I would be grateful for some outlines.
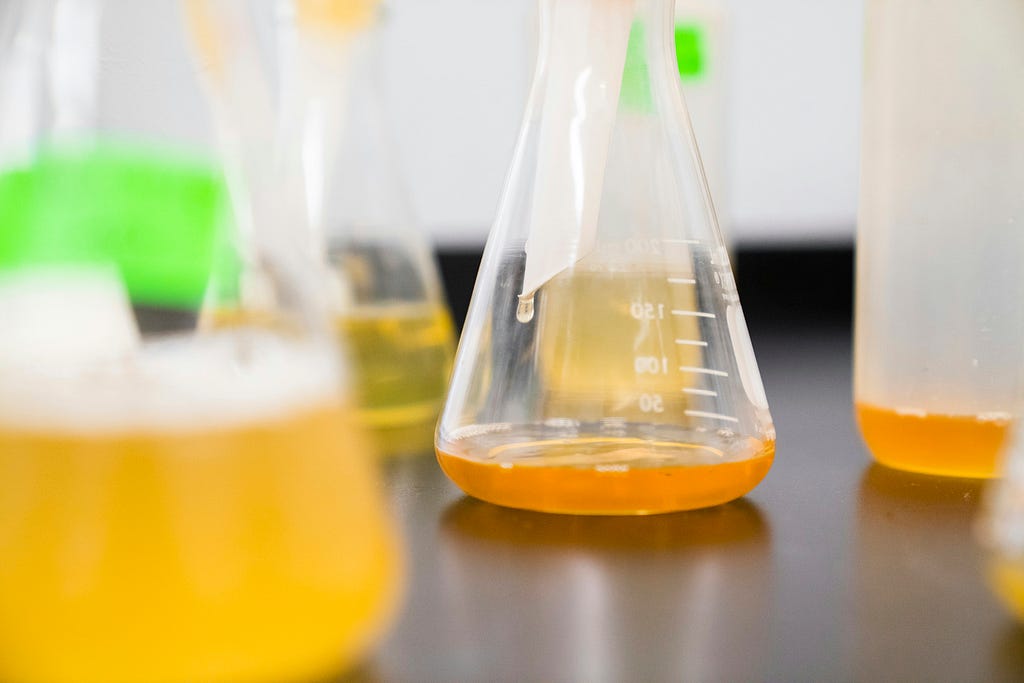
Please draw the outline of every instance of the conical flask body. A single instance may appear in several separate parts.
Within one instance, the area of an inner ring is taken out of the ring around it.
[[[437,456],[448,475],[470,495],[513,507],[582,514],[643,514],[712,506],[744,495],[764,477],[773,461],[775,434],[724,243],[718,229],[679,86],[673,48],[671,0],[542,0],[542,52],[527,115],[503,201],[485,253],[436,440]],[[590,41],[582,26],[601,37]],[[619,61],[606,57],[619,48]]]

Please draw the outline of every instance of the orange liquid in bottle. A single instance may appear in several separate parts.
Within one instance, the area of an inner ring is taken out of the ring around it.
[[[474,447],[471,439],[459,440],[455,446],[438,451],[439,462],[447,475],[468,494],[485,501],[510,507],[569,514],[651,514],[709,507],[731,501],[748,493],[766,476],[774,457],[774,441],[745,440],[746,456],[715,464],[709,464],[717,450],[707,446],[648,442],[641,439],[581,438],[562,440],[523,442],[489,448]]]
[[[993,417],[911,413],[857,402],[856,413],[863,439],[877,461],[889,467],[928,474],[963,477],[987,478],[996,476],[999,457],[1010,433],[1010,420],[1006,417]]]
[[[303,408],[263,420],[193,428],[131,428],[114,431],[43,431],[0,424],[0,679],[6,683],[302,683],[340,672],[365,650],[381,632],[396,604],[399,564],[397,541],[376,495],[375,478],[350,414],[330,404]]]

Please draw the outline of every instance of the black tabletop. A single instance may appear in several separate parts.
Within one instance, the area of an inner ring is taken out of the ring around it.
[[[391,633],[358,677],[384,681],[939,681],[1024,680],[1024,633],[999,605],[985,585],[983,555],[973,537],[973,524],[985,486],[978,482],[904,474],[873,465],[859,439],[851,416],[849,335],[847,331],[780,330],[755,335],[755,344],[778,433],[777,461],[766,480],[746,499],[710,510],[640,518],[596,518],[547,515],[499,508],[465,497],[447,481],[429,454],[387,463],[385,487],[406,535],[408,578],[405,608]]]

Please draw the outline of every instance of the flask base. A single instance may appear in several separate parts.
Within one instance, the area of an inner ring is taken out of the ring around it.
[[[774,442],[746,438],[729,443],[727,450],[721,444],[677,443],[611,436],[518,440],[507,432],[489,437],[467,438],[437,447],[438,460],[446,474],[468,495],[499,505],[542,512],[588,515],[647,515],[710,507],[738,499],[756,487],[768,472],[774,457]],[[497,435],[509,440],[501,446],[487,443]]]

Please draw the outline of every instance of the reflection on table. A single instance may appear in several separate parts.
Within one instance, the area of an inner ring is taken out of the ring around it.
[[[1024,680],[1024,640],[1012,620],[998,608],[984,578],[983,554],[973,532],[986,484],[984,480],[938,477],[904,472],[873,464],[864,471],[859,489],[856,540],[856,574],[854,594],[858,680],[972,680],[980,669],[989,671],[988,680]],[[990,661],[977,662],[963,656],[965,639],[992,643]],[[978,607],[964,610],[964,604]]]
[[[753,678],[766,657],[771,568],[770,526],[756,506],[744,500],[704,511],[646,517],[585,517],[541,514],[503,508],[461,497],[442,512],[437,539],[442,571],[436,588],[444,595],[445,615],[436,615],[451,657],[460,664],[454,677],[486,672],[496,680],[740,680]],[[735,652],[736,637],[747,646],[743,653]]]

